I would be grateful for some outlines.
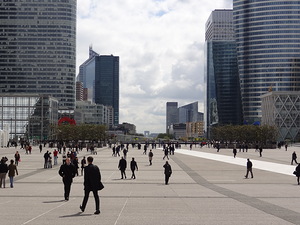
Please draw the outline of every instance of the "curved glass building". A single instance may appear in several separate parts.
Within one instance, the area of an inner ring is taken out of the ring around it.
[[[59,109],[73,110],[75,106],[75,81],[76,63],[75,59],[76,51],[76,0],[10,0],[5,1],[0,1],[0,93],[28,93],[45,94],[50,95],[58,99],[59,103]]]
[[[233,14],[237,45],[238,63],[244,116],[244,120],[248,123],[260,122],[262,114],[261,109],[261,95],[271,90],[282,91],[300,91],[300,1],[290,0],[281,1],[259,0],[233,0]]]

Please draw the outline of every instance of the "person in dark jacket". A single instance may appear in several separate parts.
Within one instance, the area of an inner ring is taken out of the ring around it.
[[[75,178],[76,171],[75,166],[71,164],[70,159],[71,158],[67,158],[65,164],[61,165],[59,172],[59,174],[62,178],[64,185],[64,197],[67,202],[69,199],[70,192],[71,188],[71,185],[73,181],[74,176]]]
[[[164,166],[163,165],[164,169],[165,179],[165,184],[167,185],[169,181],[169,179],[172,173],[172,171],[171,166],[168,162],[167,160]]]
[[[134,158],[132,158],[132,160],[130,164],[130,166],[132,173],[131,179],[136,179],[135,172],[134,174],[135,170],[138,170],[138,167],[136,162]]]
[[[8,167],[6,163],[6,159],[4,157],[1,159],[0,166],[0,188],[1,188],[3,184],[3,188],[5,188],[5,183],[6,175],[8,171]]]
[[[122,157],[121,158],[119,161],[119,163],[118,167],[121,172],[121,179],[123,179],[125,177],[126,180],[126,175],[125,171],[127,167],[127,163],[125,159]]]
[[[297,161],[297,155],[295,151],[292,153],[292,159],[291,164],[292,166],[294,161],[297,165],[298,164]]]
[[[295,170],[295,174],[297,178],[298,185],[300,185],[299,179],[300,177],[300,165],[299,163]]]
[[[253,178],[252,165],[253,167],[252,163],[248,157],[247,162],[247,171],[245,177],[247,180],[249,172],[251,173],[251,178]]]
[[[10,162],[10,165],[8,165],[8,175],[10,179],[10,187],[13,188],[14,176],[19,174],[18,173],[17,167],[14,163],[14,162],[13,158]]]
[[[80,207],[81,211],[84,212],[89,196],[90,191],[92,191],[94,196],[96,208],[96,210],[94,214],[100,214],[100,201],[98,193],[98,189],[99,190],[103,189],[104,186],[101,182],[101,174],[99,169],[98,166],[94,165],[93,162],[93,157],[89,156],[87,159],[88,165],[84,167],[84,189],[85,193],[84,198],[82,204]]]

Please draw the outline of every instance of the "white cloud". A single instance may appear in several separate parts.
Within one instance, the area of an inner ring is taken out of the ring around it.
[[[91,43],[94,50],[100,54],[112,54],[120,57],[120,122],[128,122],[136,125],[139,133],[148,130],[152,132],[165,132],[165,123],[166,101],[177,101],[181,106],[199,100],[200,109],[203,109],[204,94],[203,90],[204,58],[203,60],[205,23],[213,9],[232,8],[230,0],[221,0],[210,1],[202,0],[152,0],[78,0],[77,35],[77,67],[88,58],[88,48]]]

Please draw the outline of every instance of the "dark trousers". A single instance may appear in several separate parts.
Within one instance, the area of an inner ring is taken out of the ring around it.
[[[169,174],[165,174],[165,184],[168,184],[170,176]]]
[[[132,175],[131,178],[135,179],[136,177],[134,172],[136,171],[134,170],[130,170],[132,171]]]
[[[97,211],[99,210],[100,212],[100,201],[99,197],[98,192],[97,190],[93,191],[92,191],[94,196],[96,208],[96,212]],[[84,198],[82,204],[82,209],[84,210],[88,201],[90,190],[85,190],[85,193]]]
[[[121,179],[123,179],[123,174],[125,177],[126,180],[126,175],[125,170],[121,170]]]
[[[248,177],[249,171],[251,174],[251,178],[253,178],[253,175],[252,168],[247,168],[247,172],[245,176],[247,179]]]
[[[68,200],[69,198],[71,187],[72,182],[68,181],[63,181],[64,185],[64,196],[65,200]]]

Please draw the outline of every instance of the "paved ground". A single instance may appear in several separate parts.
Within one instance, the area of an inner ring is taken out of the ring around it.
[[[15,187],[10,189],[8,179],[5,189],[0,189],[0,206],[1,224],[10,225],[21,225],[26,224],[35,225],[58,224],[70,225],[78,224],[125,225],[164,224],[168,225],[191,224],[216,225],[220,224],[237,225],[251,225],[255,224],[270,225],[300,224],[300,187],[296,183],[296,178],[292,175],[279,173],[287,168],[292,171],[295,166],[290,166],[292,152],[296,151],[300,157],[300,148],[293,146],[286,151],[283,149],[263,150],[263,157],[259,157],[259,153],[251,149],[247,152],[238,152],[236,160],[232,158],[232,149],[221,149],[218,154],[215,149],[194,147],[192,151],[178,150],[169,160],[173,170],[169,185],[164,185],[163,164],[163,152],[159,149],[154,150],[153,166],[149,166],[147,156],[143,155],[141,150],[129,148],[128,161],[133,157],[135,157],[139,167],[136,180],[120,180],[120,173],[117,169],[119,157],[111,157],[111,150],[107,148],[97,149],[97,154],[94,161],[100,168],[105,189],[100,192],[101,198],[101,215],[94,215],[95,205],[94,200],[91,194],[85,213],[81,213],[79,209],[83,196],[83,176],[76,177],[72,186],[71,197],[68,202],[63,201],[63,185],[58,173],[59,166],[48,169],[43,169],[43,154],[46,149],[41,154],[35,146],[31,155],[27,155],[21,150],[21,162],[19,166],[19,175],[15,179]],[[254,165],[254,179],[244,179],[245,172],[246,158],[250,158]],[[11,159],[17,149],[11,148],[2,148],[0,152],[0,157],[5,156]],[[257,169],[258,164],[269,165],[263,162],[274,163],[274,167]],[[89,154],[84,151],[79,154],[80,159]],[[203,153],[211,153],[207,159]],[[127,171],[127,179],[132,174]],[[189,149],[189,145],[181,148]],[[197,151],[202,153],[197,155]]]

